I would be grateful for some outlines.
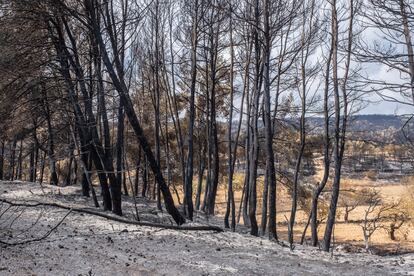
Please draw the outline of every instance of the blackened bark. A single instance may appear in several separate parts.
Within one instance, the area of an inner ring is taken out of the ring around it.
[[[332,58],[333,47],[332,40],[325,71],[324,98],[324,139],[324,171],[322,179],[317,186],[312,196],[311,209],[311,223],[310,221],[311,229],[311,242],[312,246],[317,246],[318,242],[318,204],[319,198],[321,194],[325,187],[329,177],[330,163],[331,159],[330,154],[330,146],[329,123],[330,119],[329,114],[328,104],[329,92],[330,70]]]
[[[139,175],[141,164],[141,147],[139,150],[136,166],[135,173],[134,188],[135,186],[134,192],[134,196],[136,197],[138,196],[139,182]]]
[[[252,117],[249,126],[252,130],[250,132],[251,136],[249,148],[249,160],[250,164],[249,173],[249,204],[248,208],[251,231],[250,230],[251,235],[258,236],[258,226],[256,217],[257,197],[257,172],[258,164],[259,142],[258,122],[259,114],[260,91],[260,87],[261,57],[261,48],[259,38],[259,22],[260,18],[259,7],[259,0],[256,0],[254,8],[255,23],[253,36],[255,52],[254,75],[254,86],[252,103]]]
[[[44,173],[45,169],[46,157],[47,153],[46,150],[41,158],[41,164],[40,179],[40,184],[42,184],[44,179]]]
[[[249,189],[248,198],[248,214],[250,222],[251,232],[250,230],[251,235],[258,236],[258,226],[256,217],[257,197],[257,174],[258,160],[259,144],[258,139],[257,108],[256,104],[254,108],[254,113],[252,117],[253,122],[253,126],[252,133],[253,133],[249,153],[250,164],[249,173],[248,185]],[[254,101],[258,104],[258,100],[258,99]]]
[[[157,0],[155,2],[155,34],[155,55],[154,68],[155,84],[154,82],[155,92],[155,153],[157,165],[161,168],[161,160],[160,156],[161,152],[160,139],[161,122],[160,115],[160,72],[159,67],[160,63],[159,40],[159,1]],[[157,206],[158,210],[162,211],[161,198],[160,188],[159,183],[156,183],[157,202]]]
[[[100,183],[103,200],[104,210],[112,210],[112,205],[111,196],[108,185],[106,171],[113,172],[113,164],[104,159],[105,155],[103,148],[98,135],[95,118],[92,111],[91,101],[85,101],[85,107],[88,117],[85,116],[80,106],[74,84],[71,77],[70,68],[71,63],[79,80],[80,85],[80,89],[86,99],[89,98],[82,69],[77,56],[70,54],[66,45],[61,24],[58,18],[57,22],[51,19],[47,21],[49,32],[58,55],[61,73],[65,81],[68,92],[68,96],[74,110],[76,122],[76,126],[81,141],[83,140],[97,171],[98,176]],[[70,31],[68,24],[65,20],[64,24],[71,42],[73,50],[76,54],[76,43]],[[116,180],[113,173],[110,173],[110,181],[115,185]],[[108,170],[103,169],[105,164]]]
[[[29,166],[29,181],[31,182],[35,182],[35,155],[36,151],[35,147],[35,143],[31,143],[30,145],[30,149]]]
[[[276,228],[276,176],[274,156],[273,145],[273,134],[271,110],[271,105],[270,86],[271,82],[270,77],[270,60],[272,45],[271,46],[270,14],[272,1],[268,0],[265,0],[264,9],[264,114],[265,132],[266,154],[266,178],[265,189],[263,195],[263,210],[267,211],[268,193],[270,194],[269,211],[269,239],[277,239]],[[266,217],[262,224],[262,231],[264,232],[266,228]],[[263,212],[262,216],[264,217],[268,213]]]
[[[194,128],[195,114],[195,99],[197,75],[197,58],[198,36],[198,0],[194,0],[194,12],[192,26],[192,31],[191,64],[191,75],[190,98],[189,123],[188,124],[188,150],[186,168],[185,182],[184,189],[185,196],[184,200],[185,210],[188,217],[191,221],[193,218],[193,197],[192,199],[193,191],[192,185],[193,177],[193,158],[194,152],[193,143]]]
[[[125,115],[123,106],[122,101],[120,101],[118,109],[118,122],[116,150],[116,158],[117,182],[120,187],[123,179],[123,163],[124,135],[124,119]],[[124,186],[124,191],[125,195],[128,195],[128,191]]]
[[[90,154],[89,152],[84,151],[85,149],[81,139],[81,150],[80,154],[81,162],[85,165],[85,169],[82,174],[82,178],[81,182],[82,188],[82,195],[86,197],[90,197],[90,184],[89,186],[90,180],[90,174],[88,173],[91,169]]]
[[[198,175],[198,179],[196,195],[195,208],[196,210],[200,210],[201,197],[203,181],[205,168],[205,162],[206,146],[203,146],[200,140],[199,151],[199,160]]]
[[[5,145],[4,141],[1,141],[1,145],[0,160],[0,180],[3,180],[4,178],[4,159]]]
[[[245,226],[250,226],[250,219],[248,213],[249,195],[250,191],[249,187],[250,169],[249,148],[250,144],[249,139],[250,141],[249,134],[248,135],[248,139],[247,137],[246,141],[245,170],[244,185],[243,190],[242,203],[242,210],[243,222]]]
[[[267,224],[268,218],[268,207],[269,187],[269,181],[268,170],[266,170],[264,185],[262,196],[262,206],[260,230],[260,233],[263,237],[266,233]]]
[[[148,164],[147,159],[145,156],[144,159],[143,172],[142,177],[143,183],[141,195],[145,198],[147,194],[148,184]]]
[[[15,178],[15,161],[16,149],[17,141],[15,138],[11,144],[10,150],[9,171],[9,180],[13,181]]]
[[[54,137],[52,125],[51,110],[50,112],[49,102],[47,98],[45,83],[42,86],[43,99],[42,100],[44,113],[46,120],[47,124],[48,136],[48,150],[47,152],[49,160],[50,182],[51,185],[58,185],[58,178],[56,170],[56,164],[54,148]]]
[[[330,249],[332,235],[335,222],[338,201],[340,189],[342,166],[345,149],[347,122],[349,114],[348,113],[348,106],[347,83],[349,77],[353,40],[354,8],[354,1],[350,0],[349,24],[348,29],[347,47],[344,74],[341,80],[342,100],[339,93],[338,62],[339,32],[336,3],[336,0],[334,0],[332,4],[332,13],[333,55],[333,63],[334,103],[335,119],[334,142],[334,177],[332,185],[332,190],[331,201],[322,245],[322,249],[328,252]],[[341,105],[342,107],[342,115],[341,112]]]
[[[121,67],[121,63],[118,56],[114,55],[116,70],[119,72],[117,74],[108,54],[102,35],[101,30],[97,24],[96,17],[96,6],[94,0],[86,0],[86,9],[90,16],[90,21],[96,39],[102,54],[104,63],[107,69],[115,88],[124,104],[125,112],[141,146],[148,160],[150,166],[155,176],[155,178],[162,192],[167,211],[179,225],[183,224],[185,220],[175,207],[173,199],[168,187],[166,184],[160,168],[158,165],[153,153],[135,112],[132,101],[128,93],[128,89],[123,78],[119,78],[120,74],[119,73],[123,70]],[[112,40],[113,40],[114,36],[109,27],[108,30]]]
[[[23,139],[21,139],[20,141],[19,152],[18,161],[18,165],[17,178],[20,180],[24,180],[22,179],[23,171]]]
[[[219,157],[218,138],[217,113],[217,106],[216,101],[218,77],[217,76],[218,44],[219,44],[220,22],[215,22],[213,18],[216,14],[214,6],[212,9],[208,36],[209,42],[209,65],[210,63],[209,80],[210,84],[208,88],[209,89],[210,113],[210,130],[208,138],[211,149],[211,177],[208,183],[208,192],[206,213],[210,215],[214,215],[215,209],[215,204],[219,179],[219,164],[220,162]]]

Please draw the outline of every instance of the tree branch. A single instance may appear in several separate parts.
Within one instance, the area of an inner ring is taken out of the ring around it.
[[[3,202],[13,206],[36,207],[42,206],[53,207],[69,210],[79,213],[83,213],[104,218],[115,221],[127,224],[140,226],[144,226],[158,228],[174,230],[189,231],[208,231],[223,232],[223,229],[217,226],[206,225],[200,226],[181,226],[161,224],[157,223],[145,222],[139,222],[130,220],[120,217],[113,215],[102,213],[98,211],[88,209],[80,208],[74,208],[64,205],[58,203],[36,202],[31,203],[25,202],[15,202],[0,198],[0,202]]]

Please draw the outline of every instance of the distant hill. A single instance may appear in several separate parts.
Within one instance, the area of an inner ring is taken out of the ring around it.
[[[362,130],[366,129],[366,126],[369,126],[371,130],[380,130],[392,128],[401,129],[405,123],[405,119],[399,116],[391,115],[383,115],[373,114],[371,115],[358,115],[353,117],[350,126],[356,130],[360,129]]]
[[[368,115],[356,115],[351,117],[348,126],[348,133],[351,132],[355,137],[364,138],[381,138],[385,142],[389,142],[397,139],[397,137],[401,136],[401,130],[407,119],[402,117],[393,115],[370,114]],[[324,119],[321,117],[309,117],[306,119],[307,123],[307,127],[311,134],[319,134],[323,132]],[[298,129],[299,127],[299,119],[290,118],[281,123],[283,124]],[[237,131],[238,121],[233,121],[233,135]],[[260,120],[258,123],[260,129],[262,129],[264,124]],[[243,122],[242,134],[244,131],[246,122]],[[334,118],[332,117],[330,121],[331,126],[333,124]],[[223,127],[227,127],[224,123]]]
[[[403,126],[405,122],[405,119],[394,115],[370,114],[368,115],[360,115],[352,116],[349,121],[348,130],[353,132],[376,131],[380,131],[393,129],[396,131],[400,130]],[[307,119],[309,125],[312,129],[316,128],[317,129],[323,127],[323,118],[319,117],[312,117]],[[332,123],[333,118],[330,122]]]
[[[412,123],[410,126],[410,131],[407,127],[405,130],[405,134],[403,134],[402,130],[407,119],[399,116],[391,115],[369,114],[371,115],[357,115],[350,118],[347,131],[354,139],[364,139],[386,143],[393,143],[395,142],[400,143],[406,141],[405,135],[409,133],[409,135],[412,139],[414,133]],[[307,118],[308,126],[313,134],[321,133],[323,130],[323,118],[318,117]],[[331,124],[333,123],[333,119],[331,119]]]

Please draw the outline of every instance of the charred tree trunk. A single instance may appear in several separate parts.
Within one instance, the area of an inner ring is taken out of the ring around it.
[[[18,161],[18,165],[17,178],[20,180],[24,180],[22,179],[23,173],[23,140],[24,139],[20,140],[19,152]]]
[[[117,174],[116,172],[118,186],[119,185],[120,187],[123,180],[123,164],[124,136],[124,119],[125,115],[123,106],[122,101],[120,101],[118,109],[117,141],[116,144],[116,168]],[[128,191],[125,186],[124,189],[124,194],[128,196]]]
[[[15,157],[16,153],[17,139],[14,139],[10,146],[10,150],[9,171],[9,180],[13,181],[14,179],[15,181]]]
[[[1,145],[0,160],[0,180],[3,180],[4,178],[4,157],[5,149],[5,145],[4,141],[1,141]]]
[[[44,83],[42,88],[43,98],[43,106],[44,114],[46,119],[48,134],[48,150],[47,152],[49,160],[49,164],[50,182],[51,185],[58,185],[58,178],[56,170],[56,164],[54,148],[54,137],[52,125],[51,110],[50,112],[49,102],[47,97],[45,84]]]
[[[193,143],[194,128],[195,114],[195,95],[196,91],[197,71],[197,58],[198,36],[198,0],[194,0],[194,10],[192,26],[191,43],[191,75],[190,98],[189,116],[188,129],[188,149],[186,166],[186,170],[184,190],[185,196],[184,201],[185,211],[189,219],[192,220],[193,218],[193,197],[192,199],[193,191],[192,187],[193,175]]]
[[[347,83],[349,77],[353,40],[354,8],[354,0],[350,0],[349,19],[347,45],[344,74],[341,80],[342,100],[339,93],[339,92],[338,61],[339,33],[338,20],[337,15],[336,0],[334,0],[332,4],[332,9],[333,13],[332,17],[333,25],[332,29],[333,43],[333,72],[334,94],[335,104],[334,102],[335,118],[334,143],[334,177],[332,185],[332,193],[329,211],[323,240],[322,249],[327,252],[330,250],[332,234],[335,222],[338,201],[340,189],[342,165],[345,149],[347,122],[349,114],[348,113],[348,106]],[[342,107],[342,114],[341,111],[341,105]]]
[[[214,215],[215,209],[215,204],[219,179],[219,152],[218,143],[217,116],[217,106],[216,101],[217,89],[217,70],[218,48],[220,27],[217,22],[212,21],[216,13],[215,8],[212,8],[208,35],[209,45],[209,65],[210,69],[209,74],[209,84],[210,120],[210,132],[208,137],[211,148],[211,176],[210,181],[208,184],[208,189],[206,211],[210,215]]]
[[[262,205],[261,216],[260,233],[263,237],[266,233],[267,224],[268,218],[268,207],[269,187],[269,181],[268,170],[266,170],[266,172],[263,190],[262,197]]]
[[[35,165],[35,153],[36,155],[35,143],[31,143],[30,145],[30,149],[29,166],[29,181],[31,182],[35,182],[35,170],[36,172]]]
[[[265,0],[264,9],[264,116],[265,132],[266,154],[266,177],[265,190],[263,194],[263,205],[267,207],[268,192],[269,194],[269,236],[270,239],[277,239],[276,228],[276,175],[273,145],[273,133],[271,109],[271,105],[270,86],[271,82],[270,77],[270,59],[272,46],[271,43],[270,14],[272,1],[268,0]],[[266,217],[262,224],[263,235],[266,227]],[[265,217],[265,214],[261,215]]]
[[[237,150],[237,146],[240,128],[240,121],[236,139],[233,146],[233,137],[232,133],[233,129],[232,127],[233,123],[234,87],[234,56],[233,25],[232,14],[230,14],[230,110],[228,122],[228,182],[227,200],[226,211],[224,219],[224,223],[226,228],[230,228],[229,217],[231,212],[231,227],[232,231],[235,231],[236,220],[235,215],[235,205],[233,184],[234,166],[236,158]],[[243,113],[243,109],[241,108],[241,114]],[[243,104],[244,96],[242,102],[242,106],[243,108]],[[230,13],[232,13],[232,6],[231,9]],[[234,147],[234,153],[232,152]]]
[[[109,57],[102,35],[101,30],[97,24],[96,9],[95,0],[88,0],[86,3],[86,10],[89,14],[91,21],[94,34],[96,40],[99,45],[103,58],[104,63],[112,81],[114,86],[123,102],[125,108],[125,112],[141,146],[148,160],[150,166],[154,174],[163,195],[167,211],[179,225],[183,224],[185,220],[175,207],[173,199],[168,187],[166,184],[160,168],[157,163],[153,153],[135,112],[132,101],[128,93],[128,89],[123,78],[123,71],[116,48],[114,48],[115,45],[112,41],[112,48],[115,52],[114,57],[116,70],[114,67]],[[111,27],[108,27],[108,31],[111,41],[115,40],[115,37]]]
[[[84,140],[84,144],[90,152],[90,156],[95,166],[100,183],[104,206],[104,210],[112,210],[111,194],[109,188],[107,180],[108,180],[106,172],[110,172],[108,175],[112,185],[116,186],[113,170],[113,165],[111,160],[105,159],[105,152],[98,135],[96,120],[92,108],[91,101],[84,101],[87,116],[86,117],[79,103],[75,85],[72,80],[70,69],[71,65],[79,81],[80,90],[86,99],[90,99],[81,64],[77,55],[77,48],[76,41],[73,36],[66,20],[57,18],[56,21],[51,18],[48,22],[48,28],[57,52],[60,64],[61,73],[65,81],[67,87],[69,99],[73,107],[76,121],[76,126],[80,140]],[[70,53],[66,44],[66,40],[63,33],[62,22],[70,41],[72,50],[75,54]]]
[[[254,8],[254,17],[255,23],[253,35],[255,56],[254,71],[254,89],[252,94],[253,98],[252,101],[252,116],[250,124],[251,131],[251,138],[249,148],[250,148],[249,155],[250,164],[249,179],[249,215],[251,231],[250,230],[251,235],[258,236],[258,226],[256,217],[257,197],[257,171],[258,165],[259,143],[259,137],[258,124],[259,114],[260,92],[261,83],[260,79],[261,71],[261,48],[259,38],[259,34],[260,28],[259,23],[260,19],[259,2],[260,1],[256,0]]]
[[[138,196],[139,182],[139,176],[141,164],[141,149],[139,149],[139,151],[136,166],[135,173],[134,188],[135,186],[134,192],[134,196],[136,197]]]
[[[196,210],[200,210],[201,197],[203,182],[205,167],[205,162],[206,146],[201,143],[203,142],[199,141],[199,161],[198,176],[198,180],[196,196],[195,207]]]
[[[47,153],[46,150],[41,158],[41,164],[40,179],[40,184],[42,184],[44,179],[44,175],[46,160]]]
[[[145,156],[144,158],[143,172],[142,176],[143,184],[142,189],[141,196],[145,198],[147,194],[148,184],[148,169],[147,171],[148,165],[147,159]]]
[[[88,173],[91,169],[90,154],[87,150],[86,152],[85,146],[81,140],[80,154],[81,162],[85,165],[85,169],[82,174],[81,184],[82,188],[82,195],[86,197],[90,197],[90,188],[89,184],[91,180],[90,179],[90,174]]]

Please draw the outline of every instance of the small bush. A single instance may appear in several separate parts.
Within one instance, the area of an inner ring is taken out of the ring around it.
[[[377,172],[372,170],[370,171],[369,171],[365,173],[365,177],[369,179],[370,180],[376,180],[377,178]]]

